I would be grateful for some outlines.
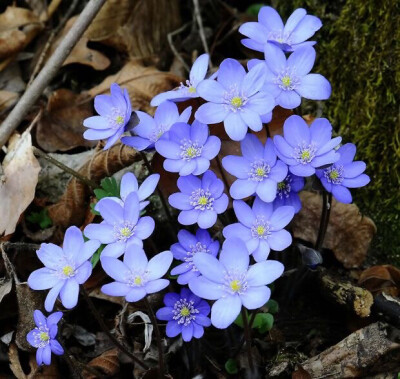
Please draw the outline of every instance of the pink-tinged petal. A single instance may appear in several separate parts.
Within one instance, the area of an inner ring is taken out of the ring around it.
[[[289,144],[293,147],[296,147],[301,144],[310,144],[310,131],[308,126],[305,121],[302,117],[296,115],[292,115],[285,121],[284,126],[284,137]]]
[[[203,276],[200,276],[193,279],[189,282],[189,287],[192,292],[196,295],[204,299],[212,300],[216,300],[220,298],[225,294],[220,284],[210,280]]]
[[[274,232],[273,231],[269,237],[268,236],[268,241],[270,248],[276,251],[281,251],[285,249],[290,246],[292,242],[292,238],[290,233],[284,229]]]
[[[213,305],[211,311],[211,321],[213,326],[220,329],[224,329],[233,323],[239,314],[241,309],[242,303],[241,298],[237,295],[226,295],[228,296],[218,299]]]
[[[246,246],[245,242],[240,239],[236,237],[225,240],[220,255],[220,262],[228,271],[233,270],[237,270],[241,272],[245,272],[248,268],[249,264],[249,253]]]
[[[234,210],[237,218],[238,218],[239,222],[248,227],[250,229],[255,221],[255,216],[250,206],[248,205],[243,201],[234,200],[233,203]]]
[[[258,287],[251,287],[247,289],[244,293],[240,295],[241,301],[244,307],[248,309],[255,309],[259,308],[265,304],[269,300],[271,293],[270,289],[266,286],[260,286]]]

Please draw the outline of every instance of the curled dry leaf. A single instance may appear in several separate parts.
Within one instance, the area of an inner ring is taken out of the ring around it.
[[[35,190],[38,180],[38,175],[40,170],[40,166],[32,151],[32,144],[30,132],[28,130],[21,135],[15,134],[10,138],[8,152],[4,159],[3,163],[4,175],[0,183],[0,212],[1,216],[0,221],[0,235],[4,234],[7,235],[14,232],[20,216],[34,198]]]
[[[384,293],[393,296],[399,296],[400,290],[400,270],[392,265],[382,265],[380,266],[374,266],[367,269],[362,272],[358,281],[359,284],[371,291],[375,296],[383,292]]]
[[[88,366],[102,373],[108,377],[113,377],[118,374],[120,369],[120,365],[118,355],[118,349],[115,348],[110,350],[106,351],[99,356],[95,358],[88,363]],[[90,370],[85,370],[83,373],[85,378],[92,379],[96,378],[93,372],[88,371]]]
[[[36,138],[38,143],[41,148],[49,152],[62,151],[67,151],[79,146],[91,147],[95,146],[96,142],[87,140],[83,138],[83,133],[85,129],[83,125],[83,120],[92,115],[92,106],[85,95],[79,95],[67,89],[58,89],[52,93],[48,100],[47,107],[38,123],[36,131]]]
[[[96,41],[100,41],[128,54],[132,57],[144,57],[157,54],[163,51],[168,44],[167,38],[167,34],[177,29],[180,25],[179,0],[108,0],[84,35],[91,40]]]
[[[331,213],[326,235],[324,241],[323,247],[332,250],[335,256],[346,268],[359,267],[365,259],[370,244],[373,237],[376,232],[376,227],[373,221],[369,218],[361,215],[358,208],[355,204],[342,204],[333,199]],[[302,202],[302,209],[295,218],[293,224],[293,231],[294,237],[313,243],[316,241],[318,232],[322,207],[322,197],[317,193],[304,191],[299,194]]]
[[[82,37],[77,43],[65,61],[64,60],[63,66],[73,63],[77,63],[85,65],[90,66],[96,70],[103,70],[107,68],[110,64],[110,60],[104,55],[98,51],[91,49],[87,47],[88,40],[86,37]],[[75,16],[68,20],[63,30],[56,39],[49,50],[47,55],[47,59],[50,57],[69,31],[76,20],[78,16]]]
[[[49,215],[53,222],[53,224],[65,229],[72,225],[81,225],[84,220],[87,206],[89,201],[90,192],[87,186],[75,178],[72,178],[59,202],[53,205],[48,208]],[[96,182],[100,182],[103,177],[110,176],[119,170],[131,164],[140,159],[135,150],[121,143],[118,143],[106,151],[98,149],[88,162],[86,162],[79,171],[79,173]]]

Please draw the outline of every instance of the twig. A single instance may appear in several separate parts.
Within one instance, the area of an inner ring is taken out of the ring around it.
[[[247,351],[248,359],[249,366],[251,371],[254,371],[254,365],[252,356],[251,345],[251,332],[248,321],[246,311],[244,307],[242,307],[241,311],[243,322],[244,330],[244,334],[246,342]]]
[[[64,61],[68,56],[75,45],[96,15],[99,11],[106,0],[90,0],[72,27],[36,78],[7,117],[0,128],[0,148],[4,145],[12,133],[18,126],[32,106],[41,95],[43,91],[56,74]]]
[[[186,29],[191,23],[192,22],[188,22],[178,29],[174,31],[167,34],[167,39],[170,47],[172,51],[176,58],[180,61],[187,72],[190,72],[190,68],[186,63],[175,47],[174,43],[173,42],[172,37],[180,33]]]
[[[163,351],[162,346],[161,337],[156,317],[155,316],[147,297],[144,298],[144,304],[145,302],[152,324],[153,324],[156,337],[159,358],[158,361],[159,370],[158,375],[160,379],[164,378],[165,367],[164,366]]]
[[[41,53],[32,73],[27,86],[28,87],[31,85],[34,79],[41,68],[47,53],[47,52],[51,45],[54,39],[60,31],[64,26],[70,17],[79,1],[80,0],[73,0],[67,11],[55,29],[51,33]]]
[[[324,190],[322,194],[323,198],[323,204],[321,217],[317,240],[315,246],[315,248],[318,252],[322,247],[323,243],[326,232],[328,226],[330,214],[330,211],[332,203],[332,195],[330,192],[329,194]]]
[[[54,158],[47,154],[41,150],[33,146],[32,148],[35,155],[39,156],[44,159],[45,159],[59,168],[75,177],[82,182],[91,188],[94,189],[98,187],[98,184],[74,170],[70,168]]]
[[[6,241],[2,243],[2,245],[5,250],[11,249],[24,250],[36,250],[40,248],[40,245],[38,244],[23,242],[12,242]]]
[[[62,356],[62,357],[66,362],[71,371],[72,377],[73,378],[83,379],[82,374],[81,376],[80,372],[72,360],[69,354],[69,352],[62,340],[59,337],[58,341],[62,347],[64,351],[64,353]]]
[[[86,290],[81,285],[80,291],[88,305],[93,315],[101,328],[106,334],[113,344],[130,358],[136,363],[146,370],[150,369],[147,365],[129,351],[123,344],[119,342],[115,336],[111,334],[111,333],[104,322],[101,316],[98,312],[92,301],[89,296]]]
[[[199,1],[197,0],[193,0],[194,10],[194,16],[196,19],[198,25],[199,31],[200,36],[205,53],[209,54],[209,50],[204,30],[203,23],[200,10]],[[209,66],[211,70],[213,67],[211,60],[211,56],[209,59]]]

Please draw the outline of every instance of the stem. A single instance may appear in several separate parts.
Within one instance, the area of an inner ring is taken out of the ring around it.
[[[162,344],[161,337],[157,322],[155,315],[147,298],[148,297],[144,297],[144,302],[147,308],[152,324],[153,324],[157,342],[157,344],[159,359],[158,363],[159,367],[159,378],[164,378],[164,371],[165,373],[163,354]]]
[[[315,246],[315,248],[318,252],[322,247],[324,239],[327,229],[329,221],[331,205],[332,203],[332,194],[328,193],[324,190],[322,194],[323,199],[322,212],[320,222],[320,226],[319,228],[317,240]]]
[[[243,321],[244,329],[244,334],[246,343],[248,359],[249,366],[251,371],[254,371],[254,366],[251,349],[251,332],[248,321],[246,311],[244,307],[242,307],[241,312]]]
[[[34,154],[48,161],[61,169],[66,172],[70,174],[88,186],[93,189],[97,188],[98,186],[95,182],[88,178],[82,175],[76,171],[65,165],[59,161],[44,152],[36,147],[32,147]]]
[[[81,375],[79,370],[74,363],[69,355],[69,351],[66,349],[65,345],[61,339],[60,337],[58,340],[64,351],[64,353],[62,357],[64,358],[67,364],[70,369],[72,374],[72,378],[74,378],[83,379],[82,375]]]
[[[142,367],[143,369],[148,370],[149,368],[145,363],[135,356],[121,343],[117,339],[114,335],[113,336],[104,322],[101,315],[99,314],[97,310],[84,287],[82,285],[80,288],[82,294],[90,309],[92,313],[102,330],[103,330],[114,345],[129,357],[136,363]]]
[[[59,69],[89,25],[104,4],[106,0],[90,0],[77,19],[67,34],[56,49],[30,87],[25,92],[11,112],[9,114],[0,127],[0,148],[4,145],[12,133],[18,126],[28,112],[57,73]]]

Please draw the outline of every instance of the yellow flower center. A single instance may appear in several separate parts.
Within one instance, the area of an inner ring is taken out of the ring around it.
[[[67,265],[68,266],[64,266],[62,270],[63,274],[67,277],[71,276],[74,272],[74,270],[71,266]]]
[[[282,84],[286,87],[289,87],[291,83],[291,80],[289,76],[284,76],[281,80]]]
[[[264,226],[259,225],[256,230],[258,235],[260,236],[264,235],[265,231],[265,230]]]
[[[238,292],[241,288],[241,284],[239,280],[234,280],[230,282],[230,286],[231,288],[234,292]]]
[[[332,170],[329,174],[330,179],[334,180],[338,178],[339,176],[339,175],[338,171],[334,170]]]
[[[196,155],[196,151],[193,147],[189,147],[188,149],[187,147],[186,154],[187,156],[191,158],[195,156]]]
[[[48,333],[46,332],[41,332],[39,336],[40,340],[44,342],[47,342],[50,338]]]
[[[310,157],[310,152],[308,150],[304,150],[301,154],[301,159],[304,160],[308,160]]]
[[[277,184],[278,189],[281,190],[285,189],[286,185],[284,181],[280,182]]]
[[[121,116],[117,116],[115,122],[116,120],[116,123],[120,125],[124,122],[124,118]]]
[[[256,175],[260,177],[264,176],[265,174],[265,169],[261,167],[260,167],[256,169]]]
[[[231,99],[231,105],[237,108],[239,108],[242,104],[242,99],[240,97],[236,96]]]
[[[207,205],[208,200],[206,196],[200,196],[198,200],[198,204],[201,205]]]
[[[142,278],[140,276],[136,276],[138,277],[135,277],[134,282],[136,285],[141,285],[142,283]]]
[[[190,315],[190,311],[187,307],[183,307],[180,312],[181,316],[182,316],[186,317]]]
[[[120,234],[124,237],[129,237],[131,234],[131,229],[127,227],[125,227],[120,230]]]
[[[189,93],[196,93],[196,88],[192,86],[191,85],[188,89]]]

